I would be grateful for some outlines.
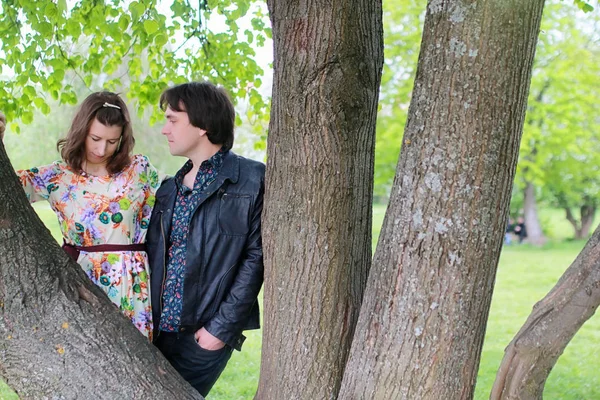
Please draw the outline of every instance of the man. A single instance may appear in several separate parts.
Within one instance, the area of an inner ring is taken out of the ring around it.
[[[161,96],[160,105],[165,112],[166,122],[162,132],[167,138],[171,155],[189,158],[174,177],[166,180],[156,194],[156,202],[148,229],[147,244],[151,273],[151,293],[155,334],[155,344],[181,375],[205,397],[229,361],[233,349],[240,350],[244,338],[242,330],[259,328],[258,294],[263,281],[263,261],[261,235],[261,218],[264,188],[264,164],[244,158],[233,153],[235,110],[225,91],[208,82],[192,82],[167,89]]]

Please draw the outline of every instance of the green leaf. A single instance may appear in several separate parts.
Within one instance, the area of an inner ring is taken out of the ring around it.
[[[145,20],[143,24],[145,32],[149,35],[151,35],[155,33],[159,30],[159,24],[154,20]]]
[[[57,3],[58,10],[60,14],[60,15],[64,15],[66,13],[67,9],[67,4],[66,0],[58,0]]]
[[[50,114],[51,110],[49,105],[48,104],[44,102],[41,106],[40,109],[43,114],[46,115]]]
[[[129,28],[130,20],[128,16],[126,15],[121,15],[121,17],[119,19],[118,24],[119,28],[123,31],[125,31]]]
[[[585,13],[594,11],[594,7],[589,4],[585,3],[581,8]]]
[[[53,27],[50,23],[46,22],[43,22],[38,25],[38,30],[43,36],[47,37],[51,37],[51,35],[53,31]],[[39,38],[42,39],[43,41],[43,38]]]
[[[33,120],[33,114],[31,111],[27,110],[28,111],[24,111],[21,117],[21,120],[26,124],[30,124]]]
[[[37,108],[41,108],[44,103],[45,103],[43,99],[38,97],[35,97],[33,101],[35,105]]]
[[[35,89],[32,86],[28,85],[23,88],[23,93],[27,95],[30,98],[35,98],[37,94]]]
[[[131,12],[131,17],[133,21],[137,21],[144,13],[145,9],[145,5],[138,1],[134,1],[130,3],[129,8],[130,14]]]
[[[62,82],[64,78],[65,74],[65,70],[60,68],[56,68],[58,69],[55,69],[53,75],[54,75],[54,79],[58,82]]]
[[[76,39],[81,35],[81,27],[79,23],[75,22],[71,22],[66,25],[66,28],[69,35]]]
[[[162,47],[166,44],[168,40],[167,36],[161,33],[158,33],[155,38],[155,42],[157,46]]]
[[[50,2],[51,3],[48,3],[44,9],[44,13],[47,18],[51,19],[55,19],[58,15],[58,8],[54,3]]]

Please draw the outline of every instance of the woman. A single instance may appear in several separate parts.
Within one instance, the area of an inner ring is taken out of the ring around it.
[[[160,185],[159,174],[144,155],[131,156],[134,142],[129,114],[125,104],[119,96],[110,92],[96,92],[85,98],[74,118],[67,136],[56,144],[63,160],[39,167],[17,172],[30,203],[46,199],[57,215],[63,236],[65,251],[75,259],[93,282],[102,289],[116,306],[131,320],[141,333],[151,340],[152,328],[152,316],[149,291],[148,259],[144,249],[144,242],[156,191]]]

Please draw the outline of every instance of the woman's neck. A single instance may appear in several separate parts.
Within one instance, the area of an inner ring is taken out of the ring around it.
[[[86,174],[96,176],[106,176],[110,175],[106,167],[106,164],[99,164],[89,163],[86,159],[83,163],[82,169]]]

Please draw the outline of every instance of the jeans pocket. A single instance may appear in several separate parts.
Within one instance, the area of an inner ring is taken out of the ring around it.
[[[196,357],[201,358],[206,360],[219,358],[227,349],[229,347],[226,345],[219,349],[214,350],[206,349],[200,346],[200,345],[195,339],[194,335],[191,335],[191,339],[194,344],[190,343],[190,348],[193,349],[193,352]]]

